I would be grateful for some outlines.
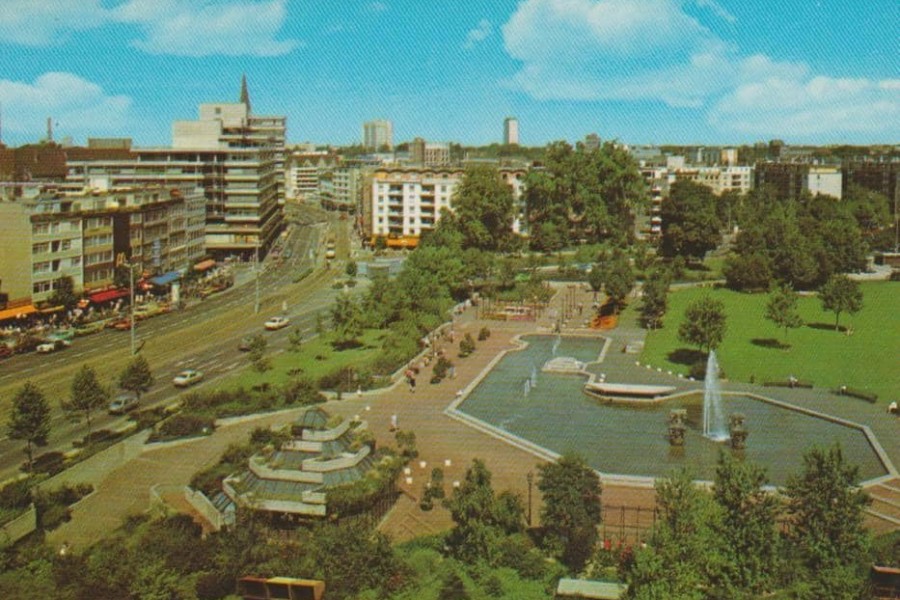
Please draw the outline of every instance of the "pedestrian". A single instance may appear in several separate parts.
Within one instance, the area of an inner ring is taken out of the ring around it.
[[[395,431],[399,428],[398,425],[398,416],[394,413],[391,417],[391,425],[390,429],[391,431]]]
[[[415,377],[411,377],[409,380],[410,392],[415,393],[416,384],[416,380]]]
[[[357,398],[361,400],[363,396],[363,391],[362,393],[361,385],[357,390]]]

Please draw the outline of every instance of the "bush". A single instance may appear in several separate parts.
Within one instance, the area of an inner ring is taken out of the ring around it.
[[[73,441],[73,446],[77,448],[83,448],[91,445],[95,443],[114,440],[122,436],[122,434],[106,429],[101,429],[92,432],[83,438],[82,439]]]
[[[459,357],[464,358],[471,354],[475,351],[475,343],[470,333],[466,333],[464,338],[460,341],[459,346]]]
[[[874,404],[878,399],[878,395],[873,393],[855,389],[844,386],[836,390],[832,390],[835,394],[857,398]]]
[[[33,460],[33,469],[34,473],[46,473],[52,476],[60,472],[65,469],[65,456],[62,452],[56,451],[52,451],[41,454]],[[27,464],[24,464],[22,469],[27,471]]]
[[[181,413],[173,416],[161,423],[156,432],[151,435],[148,441],[157,441],[168,440],[210,433],[214,428],[212,420],[205,417],[188,413]]]
[[[6,509],[15,510],[27,508],[30,504],[32,499],[30,488],[30,482],[26,479],[22,479],[8,484],[0,489],[0,509]]]
[[[705,380],[707,361],[705,358],[692,364],[689,370],[689,376],[699,381]],[[725,372],[720,369],[719,374],[719,379],[725,379],[726,377]]]
[[[478,337],[478,341],[484,341],[488,339],[490,337],[491,333],[489,328],[487,327],[482,327],[479,332]]]
[[[153,427],[167,416],[166,411],[164,407],[158,406],[159,407],[150,408],[132,412],[128,418],[136,423],[136,429],[139,431],[151,427]]]

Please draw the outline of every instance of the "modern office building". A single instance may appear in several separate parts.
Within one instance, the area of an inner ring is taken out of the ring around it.
[[[339,164],[340,158],[336,155],[325,151],[304,152],[293,152],[289,158],[288,177],[288,187],[290,191],[290,197],[310,202],[318,202],[320,198],[320,182],[325,175],[330,175]]]
[[[242,84],[241,102],[200,104],[198,120],[173,122],[173,146],[166,148],[111,148],[108,143],[101,147],[68,149],[67,181],[94,187],[101,185],[109,187],[154,184],[186,184],[203,187],[206,198],[206,249],[212,256],[220,259],[235,255],[247,259],[258,252],[263,256],[283,228],[285,117],[252,114],[245,79]]]
[[[412,248],[417,246],[419,237],[425,232],[433,229],[438,221],[442,209],[453,210],[453,195],[464,173],[462,167],[422,168],[397,167],[393,168],[379,168],[374,170],[368,198],[371,203],[371,212],[365,210],[363,228],[370,232],[372,244],[378,238],[385,238],[389,246]],[[514,197],[519,207],[513,226],[514,232],[521,233],[521,226],[524,221],[521,200],[526,168],[512,169],[502,168],[499,172],[502,179],[512,188]]]
[[[10,307],[36,305],[48,300],[63,278],[71,278],[75,291],[87,294],[112,287],[117,266],[128,262],[150,276],[173,272],[183,273],[205,256],[205,199],[202,188],[149,186],[138,188],[119,188],[102,191],[84,190],[77,194],[44,193],[32,198],[0,202],[0,236],[21,241],[8,246],[0,256],[0,303]]]
[[[504,121],[504,130],[503,143],[506,145],[519,145],[519,126],[518,119],[514,117],[507,117]]]
[[[381,148],[393,149],[393,130],[391,121],[385,120],[374,120],[363,123],[363,147],[380,152]]]

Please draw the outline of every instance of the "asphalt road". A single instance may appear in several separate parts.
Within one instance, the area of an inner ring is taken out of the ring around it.
[[[259,276],[260,312],[255,314],[256,282],[252,275],[239,285],[187,308],[136,323],[136,335],[141,354],[147,358],[155,379],[154,387],[142,396],[141,408],[172,403],[183,391],[172,386],[172,378],[181,370],[191,368],[204,371],[204,381],[190,389],[203,388],[249,363],[247,356],[237,349],[238,341],[245,335],[265,333],[270,353],[285,351],[289,331],[299,326],[307,338],[314,334],[317,313],[329,308],[337,291],[331,288],[339,266],[326,271],[322,258],[325,238],[334,237],[338,244],[338,258],[349,256],[348,222],[333,219],[328,222],[292,227],[283,248],[291,248],[291,256],[279,264],[276,260],[266,260]],[[130,335],[128,331],[106,330],[74,340],[72,348],[45,355],[32,354],[13,357],[0,365],[0,422],[5,423],[12,395],[27,380],[41,386],[54,410],[50,445],[37,450],[36,454],[52,450],[69,450],[73,441],[85,435],[87,425],[74,420],[59,408],[61,400],[68,397],[72,376],[83,364],[93,365],[104,383],[115,393],[117,376],[130,357]],[[0,429],[0,481],[15,475],[24,459],[22,442],[7,439]],[[117,427],[124,424],[127,418],[110,416],[98,410],[92,417],[93,429]],[[290,317],[290,327],[267,333],[262,324],[274,314]],[[311,268],[313,273],[296,283],[297,275]]]

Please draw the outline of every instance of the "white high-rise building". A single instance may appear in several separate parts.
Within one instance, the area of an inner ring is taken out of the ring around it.
[[[504,145],[519,145],[519,126],[517,118],[513,117],[507,117],[504,121]]]
[[[392,122],[385,120],[374,120],[363,123],[363,145],[368,148],[378,151],[384,147],[391,149],[393,148],[392,136]]]

